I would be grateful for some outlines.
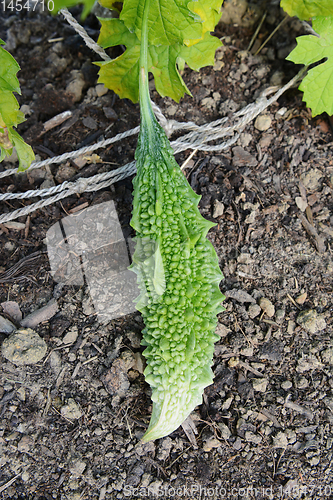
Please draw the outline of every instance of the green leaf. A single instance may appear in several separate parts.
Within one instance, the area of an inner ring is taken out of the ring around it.
[[[176,43],[182,43],[186,40],[195,39],[200,39],[202,36],[202,23],[197,21],[201,19],[187,7],[188,0],[155,0],[151,3],[148,20],[149,32],[149,44],[158,45],[170,45]],[[144,2],[141,0],[125,0],[120,17],[131,32],[135,32],[139,39],[141,37],[141,30]]]
[[[24,120],[22,118],[23,114],[19,110],[19,105],[14,95],[11,91],[6,90],[2,90],[0,85],[0,127],[16,126]]]
[[[83,10],[81,16],[82,19],[85,19],[90,12],[95,2],[95,0],[53,0],[54,8],[50,11],[54,14],[55,14],[60,10],[65,7],[69,8],[79,4],[83,4]]]
[[[178,102],[186,93],[191,95],[179,73],[179,66],[185,61],[191,68],[198,71],[202,67],[214,64],[215,51],[222,44],[217,38],[207,33],[194,45],[189,47],[176,43],[172,45],[166,44],[158,45],[150,44],[148,51],[148,70],[154,75],[156,89],[162,97],[168,96]],[[123,44],[127,49],[121,56],[109,62],[101,62],[95,63],[101,68],[98,81],[114,91],[122,98],[129,98],[134,102],[138,102],[138,86],[140,41],[135,34],[130,32],[123,21],[118,19],[100,19],[101,25],[101,30],[98,42],[103,48]]]
[[[210,65],[214,65],[215,57],[215,53],[218,47],[220,47],[222,44],[218,38],[212,36],[208,33],[205,33],[204,37],[196,44],[189,47],[183,46],[180,51],[180,55],[186,62],[191,69],[198,71],[202,67]]]
[[[98,39],[98,43],[101,47],[106,48],[123,44],[127,47],[132,47],[135,45],[141,45],[137,37],[134,33],[131,33],[125,25],[124,22],[118,19],[109,19],[98,18],[101,24],[100,34]]]
[[[14,146],[16,150],[18,156],[19,162],[19,167],[18,171],[23,171],[27,169],[35,158],[33,151],[30,145],[26,144],[22,138],[17,131],[12,128],[8,129],[10,139]]]
[[[332,0],[281,0],[281,6],[291,17],[296,16],[302,20],[308,20],[316,16],[329,16],[333,15],[333,4]]]
[[[19,171],[29,167],[34,158],[34,154],[31,147],[25,143],[18,133],[12,128],[24,121],[24,115],[19,109],[19,104],[13,92],[20,93],[20,89],[19,82],[16,75],[20,67],[13,57],[4,49],[0,47],[0,162],[6,157],[12,154],[13,147],[15,146],[19,160]],[[0,45],[4,43],[0,38]]]
[[[20,67],[11,54],[1,47],[0,48],[0,87],[7,90],[14,91],[20,94],[20,87],[19,82],[15,74],[20,70]]]
[[[327,60],[309,70],[308,74],[303,80],[299,88],[304,94],[303,99],[312,110],[313,117],[326,111],[329,115],[333,115],[333,15],[326,17],[318,17],[313,20],[313,28],[320,36],[319,38],[315,36],[311,35],[302,36],[297,38],[297,46],[286,59],[298,64],[313,64],[325,58]]]
[[[163,45],[158,47],[150,46],[148,52],[148,69],[154,74],[156,90],[163,97],[168,96],[172,98],[177,102],[183,97],[185,93],[191,95],[190,91],[187,88],[177,68],[177,59],[179,55],[179,45],[173,46],[167,46]]]
[[[140,46],[138,45],[128,49],[119,57],[109,62],[104,62],[94,63],[100,67],[98,83],[103,83],[109,88],[119,95],[120,98],[126,98],[130,99],[134,102],[138,102],[138,97],[139,91],[138,87],[139,71],[139,66]]]

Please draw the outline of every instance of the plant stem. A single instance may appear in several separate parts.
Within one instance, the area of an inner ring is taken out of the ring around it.
[[[141,39],[140,58],[139,88],[141,121],[142,133],[148,133],[150,139],[152,138],[153,130],[153,124],[155,120],[155,116],[152,109],[149,91],[148,66],[148,21],[150,4],[150,0],[145,0],[142,23]]]

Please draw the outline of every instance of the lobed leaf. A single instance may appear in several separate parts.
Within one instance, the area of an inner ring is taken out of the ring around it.
[[[308,20],[316,16],[329,16],[333,15],[333,4],[332,0],[281,0],[280,6],[286,11],[289,16],[296,16],[302,20]]]
[[[189,47],[177,43],[172,45],[150,45],[148,49],[148,69],[154,76],[156,89],[162,97],[169,96],[178,102],[186,93],[191,95],[184,82],[179,72],[179,67],[186,62],[192,69],[197,70],[208,65],[214,64],[215,51],[222,44],[217,38],[205,33],[198,43]],[[123,44],[127,50],[120,56],[109,62],[100,62],[96,63],[100,68],[98,81],[114,91],[122,98],[129,98],[134,102],[138,102],[138,83],[140,48],[140,41],[134,32],[132,34],[121,19],[100,19],[101,25],[101,30],[98,42],[103,48]]]
[[[310,69],[307,75],[303,80],[299,88],[304,94],[303,99],[312,110],[313,117],[326,111],[329,115],[333,115],[333,16],[313,18],[313,27],[320,36],[318,37],[311,35],[302,36],[297,38],[297,46],[289,55],[286,59],[298,64],[304,64],[309,65],[325,59],[325,61]]]

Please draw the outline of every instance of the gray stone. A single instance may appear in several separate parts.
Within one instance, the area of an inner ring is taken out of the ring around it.
[[[323,362],[324,363],[328,364],[333,365],[333,347],[329,347],[321,352],[321,358]]]
[[[281,387],[282,389],[287,390],[292,388],[292,384],[293,385],[291,381],[285,380],[287,381],[282,382]]]
[[[226,440],[230,438],[231,434],[231,432],[227,425],[223,423],[219,422],[221,423],[218,423],[218,426],[221,433],[222,438]]]
[[[255,391],[264,393],[266,392],[268,383],[269,383],[267,379],[263,378],[255,378],[257,379],[252,379],[252,384],[253,388]]]
[[[251,319],[253,319],[259,315],[261,311],[261,307],[256,304],[251,304],[248,309],[248,314]]]
[[[302,174],[300,178],[305,188],[312,191],[316,191],[316,190],[320,189],[321,185],[320,181],[323,176],[323,173],[318,169],[314,168],[310,170],[303,174]]]
[[[20,329],[5,340],[2,345],[2,355],[8,360],[16,365],[34,364],[39,362],[45,355],[47,351],[47,346],[44,340],[35,332],[31,329]]]
[[[24,318],[21,322],[21,326],[31,328],[35,327],[42,322],[47,321],[53,317],[57,313],[59,309],[56,299],[51,299],[45,306],[35,311]]]
[[[232,289],[225,292],[226,299],[227,298],[231,298],[241,303],[249,303],[247,302],[254,303],[255,299],[245,291],[243,290]]]
[[[16,329],[15,325],[10,321],[2,316],[0,316],[0,333],[4,333],[8,334],[14,332]]]
[[[237,146],[232,149],[233,155],[232,164],[236,167],[240,167],[244,166],[253,167],[257,165],[258,163],[255,157],[246,151],[240,146]]]
[[[216,218],[222,216],[224,212],[224,205],[221,201],[217,200],[214,201],[213,218]]]
[[[250,431],[246,431],[245,434],[245,440],[252,443],[257,444],[261,443],[262,439],[262,437],[261,436]]]
[[[1,303],[1,304],[3,312],[7,314],[15,321],[20,322],[22,319],[22,313],[20,310],[18,303],[14,301],[8,301]]]
[[[277,448],[286,448],[288,445],[288,438],[287,434],[281,431],[273,438],[273,446]]]
[[[92,130],[96,130],[97,128],[97,124],[95,120],[91,117],[87,116],[89,117],[85,117],[82,121],[83,125],[88,128]]]
[[[326,328],[326,322],[323,316],[318,314],[315,310],[311,309],[307,310],[301,312],[298,316],[296,322],[303,328],[310,333],[314,334],[319,332]]]
[[[66,344],[71,344],[75,342],[78,336],[78,330],[77,326],[73,326],[66,334],[63,339],[63,343]]]
[[[82,415],[82,412],[79,406],[75,401],[74,399],[70,398],[69,398],[66,405],[62,406],[61,409],[61,414],[62,416],[71,420],[75,420],[79,419]]]

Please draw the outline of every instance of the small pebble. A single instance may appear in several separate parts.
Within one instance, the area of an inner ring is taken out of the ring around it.
[[[275,318],[277,323],[280,324],[282,323],[285,317],[285,310],[281,309],[279,309],[276,311]]]
[[[259,115],[256,119],[254,125],[255,128],[260,131],[264,131],[268,130],[271,126],[272,121],[270,116],[268,115]]]
[[[255,304],[251,304],[248,309],[248,314],[251,319],[253,319],[258,316],[260,315],[261,309],[259,305]]]
[[[67,332],[63,339],[63,343],[66,344],[71,344],[75,342],[78,336],[78,328],[75,326],[74,326]]]
[[[298,316],[296,322],[303,328],[310,333],[314,334],[320,332],[326,328],[326,322],[323,316],[318,314],[315,310],[311,309],[307,310],[301,312]]]
[[[300,178],[305,188],[311,191],[315,191],[319,189],[320,189],[321,185],[320,180],[322,179],[323,175],[321,171],[318,169],[314,168],[310,170],[303,174],[302,174]]]
[[[295,299],[296,303],[298,303],[300,305],[304,304],[305,300],[306,302],[307,296],[307,292],[305,292],[301,294]]]
[[[291,386],[293,385],[291,381],[285,380],[287,381],[284,381],[281,385],[282,389],[287,390],[293,387]]]
[[[218,423],[218,426],[221,433],[222,438],[226,440],[230,438],[231,434],[231,432],[227,425],[223,423],[219,422],[221,423]]]
[[[333,365],[333,347],[329,347],[321,352],[321,358],[323,362],[323,363]]]
[[[70,420],[75,420],[79,419],[82,415],[82,412],[79,406],[75,401],[74,399],[70,398],[69,398],[66,405],[62,406],[61,409],[61,415],[66,418]]]
[[[269,318],[272,318],[274,316],[275,312],[275,308],[271,301],[268,299],[264,297],[261,297],[258,302],[260,307],[266,314]]]
[[[267,388],[268,382],[268,380],[264,378],[259,378],[255,379],[252,379],[252,382],[253,388],[255,391],[265,393]]]
[[[248,442],[255,443],[253,444],[258,444],[262,441],[262,437],[261,436],[254,433],[250,431],[246,431],[245,434],[245,440]]]
[[[301,197],[296,197],[295,200],[297,207],[303,212],[305,211],[308,205],[307,201],[303,198]]]
[[[286,448],[288,445],[288,437],[285,432],[280,431],[273,439],[273,446],[277,448]]]
[[[57,313],[59,309],[57,301],[55,299],[51,299],[45,306],[35,311],[24,318],[21,322],[21,326],[30,328],[34,328],[39,324],[50,319]]]
[[[108,90],[108,88],[103,84],[97,84],[95,88],[96,94],[99,98],[100,97],[104,95],[107,94]]]
[[[224,204],[221,202],[217,200],[214,201],[213,218],[216,218],[222,216],[224,212]]]
[[[216,438],[215,437],[211,437],[204,443],[203,447],[203,451],[208,452],[212,450],[213,448],[217,448],[221,446],[222,443]]]
[[[14,301],[8,301],[1,303],[1,304],[3,312],[7,314],[15,321],[20,322],[22,319],[22,313],[20,310],[18,303]]]

